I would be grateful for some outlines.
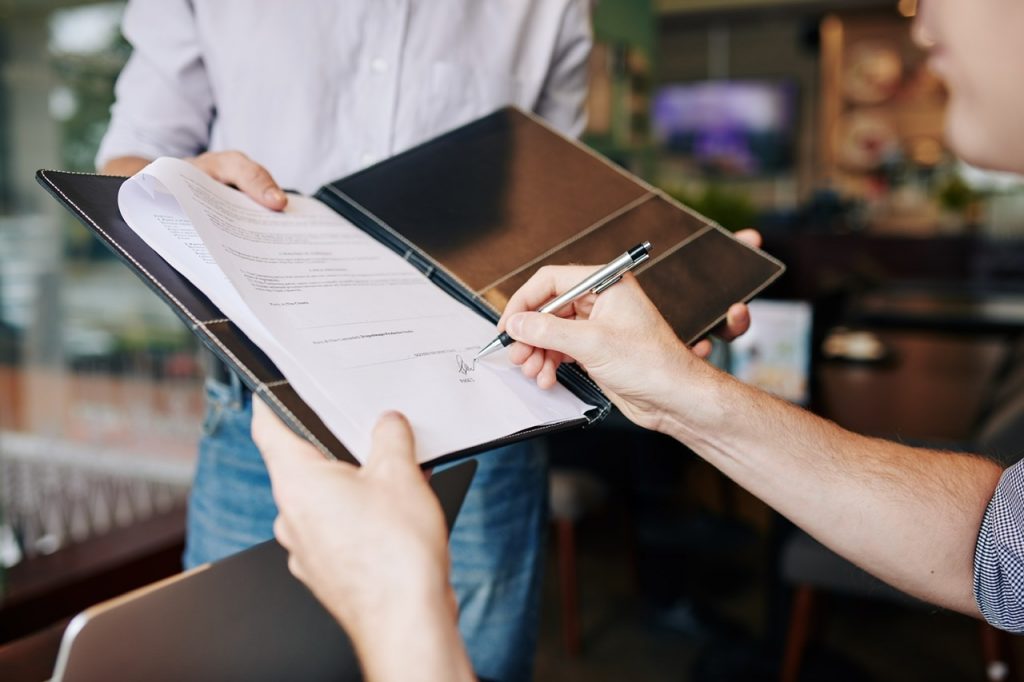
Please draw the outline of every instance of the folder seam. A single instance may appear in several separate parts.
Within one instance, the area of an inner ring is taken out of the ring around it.
[[[640,185],[664,200],[700,221],[717,229],[730,238],[765,257],[780,267],[785,267],[781,261],[761,249],[752,246],[738,239],[729,231],[716,222],[689,207],[662,190],[652,185],[640,177],[631,174],[577,139],[563,135],[548,122],[531,111],[522,110],[517,107],[509,107],[531,119],[552,133],[558,135],[632,182]]]
[[[278,406],[292,424],[298,427],[304,437],[325,455],[333,459],[338,459],[330,451],[305,425],[270,389],[270,384],[258,383],[253,394],[269,397],[274,404]],[[276,385],[279,382],[271,382]]]
[[[639,275],[648,269],[709,232],[716,228],[712,225],[708,224],[685,239],[679,242],[663,252],[656,257],[650,259],[635,270],[635,274]]]
[[[494,282],[480,289],[478,294],[489,291],[511,278],[579,240],[627,213],[657,196],[652,192],[648,192],[634,199],[595,222],[586,228],[534,258],[504,275]]]

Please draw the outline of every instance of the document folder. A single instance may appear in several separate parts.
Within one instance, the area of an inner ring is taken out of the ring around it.
[[[730,304],[751,299],[785,270],[779,261],[736,240],[730,233],[576,142],[562,136],[532,115],[507,107],[322,188],[313,196],[402,256],[439,287],[489,320],[496,321],[509,297],[542,265],[571,263],[603,265],[632,244],[649,240],[654,246],[651,259],[636,270],[643,287],[684,341],[694,342],[721,322]],[[146,245],[124,221],[118,208],[118,191],[125,178],[40,169],[36,180],[103,242],[176,312],[202,342],[296,431],[338,459],[356,463],[355,459],[308,406],[272,362],[202,293]],[[610,402],[580,368],[563,364],[558,381],[595,409],[580,418],[529,429],[431,460],[434,465],[549,432],[595,423],[609,412]]]

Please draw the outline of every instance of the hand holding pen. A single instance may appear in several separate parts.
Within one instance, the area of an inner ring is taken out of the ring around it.
[[[571,288],[594,271],[593,266],[560,266],[542,268],[510,299],[500,325],[517,341],[506,350],[508,360],[520,367],[526,377],[535,381],[542,389],[556,385],[556,370],[564,362],[575,362],[590,375],[613,401],[619,388],[650,384],[657,375],[668,369],[658,356],[664,350],[685,349],[631,273],[626,272],[618,283],[599,294],[586,294],[555,314],[544,314],[537,312],[539,306]]]
[[[508,348],[508,359],[541,388],[550,388],[556,384],[556,370],[562,362],[576,362],[629,419],[646,428],[658,428],[659,417],[674,394],[684,393],[683,384],[706,364],[686,348],[641,288],[636,278],[627,272],[619,283],[598,295],[586,295],[555,315],[534,312],[538,306],[570,288],[593,271],[592,266],[543,267],[510,299],[500,324],[517,342]]]
[[[649,258],[651,246],[650,242],[644,242],[633,247],[606,265],[595,270],[576,284],[540,307],[536,312],[543,313],[557,313],[573,302],[589,294],[598,294],[620,281],[625,273],[635,268]],[[503,332],[480,350],[474,359],[479,359],[510,345],[515,341],[507,332]]]
[[[589,295],[579,298],[555,315],[542,315],[532,311],[568,290],[595,271],[593,266],[543,267],[511,297],[497,326],[519,342],[508,348],[508,358],[544,389],[556,384],[556,369],[564,361],[578,361],[607,393],[615,391],[604,380],[618,381],[612,375],[631,364],[625,360],[640,360],[639,370],[658,365],[647,346],[662,347],[670,340],[682,346],[631,274],[624,275],[622,283],[599,296]],[[751,324],[747,305],[737,303],[729,308],[725,321],[712,332],[727,342],[745,333]],[[696,343],[686,355],[707,358],[712,350],[712,341],[706,338]],[[735,236],[755,248],[761,245],[760,235],[754,230],[741,230]],[[667,330],[671,336],[656,342]],[[623,376],[623,386],[630,380]]]

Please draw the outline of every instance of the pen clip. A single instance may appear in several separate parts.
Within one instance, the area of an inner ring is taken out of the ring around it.
[[[625,273],[633,270],[640,264],[649,259],[649,254],[645,251],[631,262],[621,273],[614,277],[598,284],[589,291],[594,294],[599,294],[606,290],[621,280]]]
[[[623,275],[619,275],[597,285],[591,289],[591,293],[595,294],[599,294],[612,286],[621,280]]]

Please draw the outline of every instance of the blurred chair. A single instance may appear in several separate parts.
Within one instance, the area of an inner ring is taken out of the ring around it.
[[[821,600],[822,593],[832,593],[889,600],[910,605],[922,603],[883,583],[829,550],[799,529],[787,539],[781,550],[780,571],[783,582],[794,587],[789,627],[780,676],[783,682],[797,682],[814,619],[824,616]],[[1024,457],[1024,339],[1017,339],[1008,352],[979,413],[972,439],[958,448],[943,444],[944,449],[960,449],[989,456],[1006,467]],[[1009,663],[1008,634],[980,621],[981,650],[986,679],[994,682],[1017,679]]]

